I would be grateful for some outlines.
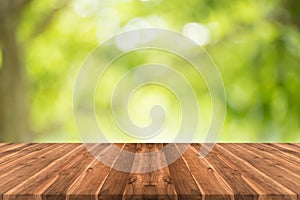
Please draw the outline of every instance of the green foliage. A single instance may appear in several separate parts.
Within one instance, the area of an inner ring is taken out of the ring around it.
[[[225,142],[300,141],[300,44],[300,35],[299,26],[295,24],[293,16],[298,14],[294,5],[290,14],[290,7],[285,7],[283,1],[249,1],[241,0],[231,1],[199,0],[175,1],[159,0],[125,0],[103,1],[93,0],[83,1],[75,0],[62,9],[54,13],[50,20],[36,28],[40,18],[47,14],[51,9],[56,9],[60,7],[59,3],[48,4],[43,1],[33,1],[23,14],[18,35],[20,41],[25,44],[24,55],[26,68],[30,83],[30,125],[35,134],[36,141],[79,141],[72,115],[72,94],[76,76],[88,53],[100,43],[129,26],[136,27],[150,26],[167,28],[181,32],[187,23],[194,22],[201,24],[209,30],[210,37],[204,47],[218,66],[223,78],[227,95],[227,116],[220,141]],[[103,82],[107,86],[103,90],[111,91],[110,81],[119,77],[124,70],[151,60],[165,63],[180,68],[177,64],[186,65],[169,55],[149,53],[146,55],[141,53],[122,58],[115,64],[116,68]],[[198,92],[197,96],[202,107],[211,108],[205,84],[194,82],[200,78],[193,77],[193,71],[184,71]],[[143,116],[147,111],[139,114],[138,109],[133,107],[133,118],[139,123],[148,123],[148,119]],[[138,94],[135,101],[141,100],[151,92],[166,93],[151,87]],[[97,102],[100,110],[110,115],[106,100],[99,97]],[[166,104],[178,110],[178,102],[172,97]],[[204,109],[204,125],[209,121],[209,110]],[[32,37],[37,28],[44,31]],[[107,126],[108,131],[117,131]],[[171,123],[176,124],[178,119],[174,119]],[[177,128],[175,124],[170,130]]]

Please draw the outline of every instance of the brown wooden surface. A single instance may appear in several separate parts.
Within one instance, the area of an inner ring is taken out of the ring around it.
[[[101,163],[90,154],[82,144],[16,144],[0,143],[0,199],[300,199],[300,144],[217,144],[209,154],[204,158],[197,156],[202,144],[192,144],[180,157],[179,152],[181,144],[171,144],[169,149],[165,151],[160,157],[144,157],[152,161],[140,163],[135,158],[134,154],[130,157],[124,157],[124,151],[143,153],[160,150],[166,144],[116,144],[121,152],[112,152],[112,145],[106,144],[89,144],[93,151],[103,153],[104,157],[113,166],[125,166],[129,171],[134,167],[138,169],[147,169],[146,163],[154,164],[158,162],[163,163],[170,161],[174,156],[179,157],[175,162],[159,170],[146,173],[122,172]]]

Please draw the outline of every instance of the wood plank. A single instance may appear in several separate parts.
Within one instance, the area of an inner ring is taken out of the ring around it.
[[[231,144],[227,144],[226,149],[241,158],[249,163],[253,166],[255,167],[268,176],[282,185],[283,185],[295,193],[299,195],[300,193],[300,182],[299,178],[293,176],[287,171],[280,168],[278,168],[274,167],[272,161],[267,160],[262,158],[261,156],[254,153],[249,150],[242,145]],[[299,196],[296,197],[299,198]]]
[[[287,148],[283,146],[281,146],[277,144],[271,144],[273,143],[269,144],[268,145],[272,147],[281,153],[286,155],[286,156],[290,157],[295,160],[298,161],[300,157],[300,152],[296,152],[292,150],[289,149],[291,148]]]
[[[9,174],[13,174],[17,171],[31,164],[29,163],[32,162],[36,160],[39,155],[47,153],[53,149],[57,148],[61,148],[61,145],[42,144],[38,144],[36,145],[29,146],[23,149],[19,152],[15,152],[10,156],[9,156],[1,162],[0,167],[0,179],[4,179],[3,176],[7,176]]]
[[[220,162],[218,153],[216,153],[213,148],[212,150],[206,157],[202,158],[205,161],[210,165],[210,170],[214,171],[225,180],[228,185],[230,182],[230,187],[234,193],[234,198],[237,199],[258,199],[258,194],[244,178],[240,171],[239,171],[232,167],[232,165],[227,162]],[[200,151],[201,145],[202,144],[193,144],[193,146],[196,150],[198,152]]]
[[[101,162],[96,159],[95,158],[77,178],[69,188],[67,192],[67,199],[97,199],[97,196],[103,184],[111,170],[111,168],[105,165]],[[105,147],[100,154],[103,158],[102,157],[102,161],[109,163],[108,160],[112,161],[112,165],[118,157],[120,152],[112,152],[112,145],[106,144],[109,145]],[[121,150],[122,149],[124,145],[120,146]]]
[[[3,146],[11,144],[12,143],[0,143],[0,151]]]
[[[27,155],[29,153],[33,151],[37,151],[38,150],[34,148],[37,147],[39,148],[37,149],[41,149],[42,148],[38,145],[40,144],[15,144],[17,145],[12,144],[8,144],[4,146],[4,147],[0,153],[0,163],[1,165],[4,164],[4,161],[7,162],[14,160],[14,158],[18,158],[21,157],[20,153],[23,153],[23,155]],[[23,152],[26,151],[26,153]]]
[[[287,171],[300,179],[300,167],[299,169],[300,163],[300,157],[297,161],[297,159],[291,159],[281,154],[276,154],[276,151],[274,151],[270,148],[265,147],[264,145],[250,144],[244,144],[245,148],[249,148],[247,149],[250,150],[254,153],[259,155],[260,156],[265,160],[270,160],[268,161],[272,162],[273,166],[277,168],[280,168]]]
[[[265,144],[259,144],[255,145],[258,150],[264,151],[276,156],[280,159],[284,159],[285,161],[293,163],[297,165],[300,165],[300,152],[298,156],[293,153],[292,154],[286,153],[283,151],[281,151],[277,148],[276,148],[272,145],[268,143],[263,143]],[[254,143],[253,144],[254,146]]]
[[[99,200],[100,199],[122,199],[123,194],[127,183],[129,178],[129,172],[125,172],[116,170],[115,168],[117,168],[126,167],[123,169],[130,171],[133,162],[134,156],[135,155],[127,156],[126,155],[126,151],[135,153],[136,149],[136,144],[126,144],[123,148],[119,156],[116,161],[113,165],[114,168],[111,170],[102,187],[98,195]]]
[[[177,196],[175,188],[170,179],[170,172],[167,166],[155,171],[150,170],[165,165],[167,161],[164,154],[155,154],[157,155],[148,154],[141,158],[144,159],[138,159],[135,157],[133,164],[135,167],[133,171],[145,171],[149,170],[149,172],[143,173],[136,173],[130,172],[129,179],[127,184],[123,195],[123,199],[129,199],[133,200],[138,199],[177,199]],[[140,154],[152,152],[157,152],[164,146],[161,144],[137,144],[137,149],[136,153]]]
[[[84,149],[83,145],[78,145],[77,147],[66,153],[66,154],[59,158],[54,162],[44,168],[26,180],[13,188],[9,191],[4,194],[5,198],[6,199],[10,198],[15,199],[15,198],[32,199],[39,196],[41,199],[41,195],[44,190],[56,179],[58,174],[60,170],[66,170],[68,165],[72,165],[71,163],[75,161],[79,161],[77,157],[81,157],[81,154]]]
[[[300,152],[298,148],[290,144],[282,144],[276,143],[278,144],[269,144],[272,145],[274,147],[275,147],[281,150],[282,151],[286,152],[292,155],[294,155],[298,157],[300,157]],[[286,150],[283,150],[284,149]]]
[[[17,144],[11,143],[0,143],[0,158],[2,154],[3,156],[3,153],[9,150],[10,150],[22,147],[31,145],[32,144],[20,143],[15,143]]]
[[[298,143],[288,143],[296,146],[298,146],[300,149],[300,144]]]
[[[38,198],[42,199],[42,195],[47,188],[51,185],[55,183],[58,178],[61,171],[66,171],[70,169],[74,164],[81,161],[87,153],[83,145],[77,145],[75,148],[68,152],[64,155],[56,160],[34,175],[25,181],[15,187],[11,190],[6,193],[5,192],[5,196],[15,199],[15,198],[22,199],[33,199]],[[104,148],[105,144],[99,144],[101,145],[94,144],[94,150],[100,150]]]
[[[36,156],[49,152],[52,148],[58,148],[62,145],[56,145],[52,147],[52,145],[48,144],[38,144],[34,145],[31,145],[20,150],[21,151],[12,152],[10,157],[10,154],[8,154],[1,159],[0,160],[1,161],[0,166],[0,178],[2,178],[2,176],[12,172],[21,167],[25,167],[23,165],[27,166],[26,165],[28,160],[36,160]]]
[[[86,149],[82,147],[83,148],[81,152],[74,162],[73,162],[67,166],[65,170],[60,170],[60,171],[57,176],[53,183],[42,193],[42,199],[48,199],[46,200],[57,199],[66,199],[67,197],[67,193],[68,189],[72,186],[73,182],[76,180],[77,176],[84,172],[84,171],[89,169],[87,167],[92,161],[96,160],[95,159]],[[92,144],[91,148],[101,152],[108,144]]]
[[[246,162],[241,158],[233,154],[226,149],[226,145],[219,144],[214,147],[214,151],[219,156],[217,157],[220,162],[227,162],[231,166],[233,170],[240,172],[244,180],[250,184],[253,189],[259,194],[260,199],[296,199],[297,195],[293,192],[281,184],[275,181],[270,177],[266,175],[256,168],[250,164]]]
[[[234,195],[232,190],[229,186],[227,182],[217,173],[211,168],[210,164],[206,162],[206,160],[200,158],[199,156],[199,152],[194,149],[193,147],[190,147],[184,152],[183,157],[184,161],[187,163],[188,167],[203,195],[204,199],[232,199]],[[177,143],[178,149],[182,148]]]
[[[167,144],[85,144],[92,151],[93,157],[82,144],[20,144],[0,143],[0,200],[6,199],[261,199],[300,199],[300,144],[282,144],[277,143],[267,144],[216,144],[210,153],[203,159],[198,156],[201,144],[194,144],[190,146],[186,144],[169,144],[170,149],[163,148]],[[152,167],[164,165],[174,159],[172,164],[155,171],[151,171]],[[121,166],[126,168],[128,172],[117,171]],[[182,155],[178,153],[186,147],[190,147]],[[150,152],[157,152],[163,150],[161,154],[146,154]],[[125,152],[133,152],[129,157],[125,157]],[[139,169],[148,172],[142,173],[134,173]],[[142,154],[146,156],[141,160],[137,158]],[[100,159],[107,164],[100,162],[96,159]]]
[[[8,173],[3,174],[5,175],[1,175],[1,190],[2,196],[1,194],[1,199],[6,196],[2,195],[17,185],[23,182],[44,168],[57,159],[65,154],[70,151],[70,148],[74,147],[74,144],[66,144],[62,145],[56,144],[50,145],[53,146],[52,151],[49,151],[49,149],[45,149],[41,150],[39,154],[34,153],[30,154],[31,156],[24,158],[17,159],[15,165],[20,165],[21,167],[16,170],[11,171]]]
[[[169,168],[171,176],[171,182],[174,184],[178,198],[179,199],[202,199],[202,194],[195,181],[186,164],[180,154],[175,144],[169,144],[168,148],[164,149],[167,161],[170,163],[172,160],[176,160],[174,162],[169,165]]]

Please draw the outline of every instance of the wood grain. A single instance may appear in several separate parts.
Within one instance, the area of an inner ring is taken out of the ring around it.
[[[209,163],[204,159],[195,159],[198,155],[198,151],[197,151],[193,148],[189,148],[189,149],[184,152],[186,153],[183,153],[183,158],[187,164],[191,173],[192,174],[193,174],[195,180],[199,188],[205,199],[231,199],[234,195],[233,191],[223,178],[214,170],[210,163]]]
[[[198,153],[203,144],[86,144],[58,144],[0,143],[0,200],[5,199],[123,199],[251,199],[300,199],[300,145],[295,143],[281,144],[277,143],[225,144],[217,144],[205,158],[199,158]],[[154,171],[149,170],[155,166],[165,166]],[[116,170],[121,167],[125,167],[127,172]],[[147,172],[141,173],[135,173],[139,169]],[[148,154],[151,152],[162,152],[159,154]],[[87,147],[92,151],[93,155],[85,148]],[[130,156],[124,156],[130,151]],[[141,160],[139,155],[143,155]],[[176,160],[168,165],[172,160]]]
[[[134,163],[135,168],[137,169],[133,171],[143,170],[144,171],[148,170],[150,172],[140,173],[130,173],[127,185],[123,194],[123,199],[177,199],[177,196],[175,188],[171,181],[169,168],[167,166],[155,171],[151,171],[152,167],[156,167],[164,165],[167,161],[164,154],[155,155],[147,154],[148,155],[143,157],[142,161],[135,158]],[[163,148],[163,144],[137,144],[136,154],[142,154],[152,152],[156,152]]]
[[[183,199],[201,199],[202,195],[199,188],[196,183],[193,176],[187,166],[182,157],[179,156],[179,152],[175,144],[169,144],[170,148],[166,149],[166,150],[165,154],[168,161],[174,160],[175,158],[179,157],[179,158],[169,165],[169,167],[171,175],[171,179],[176,189],[178,198]]]

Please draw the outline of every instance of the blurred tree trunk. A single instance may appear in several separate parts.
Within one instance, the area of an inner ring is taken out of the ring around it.
[[[29,129],[28,122],[28,108],[29,110],[27,95],[28,94],[26,69],[23,65],[23,54],[25,46],[20,43],[17,36],[22,13],[26,7],[33,0],[0,0],[0,48],[2,56],[2,64],[0,67],[0,142],[6,141],[6,142],[10,141],[14,142],[19,141],[29,141],[32,137],[32,133]],[[31,35],[28,39],[29,40],[37,36],[45,31],[57,12],[61,10],[67,6],[70,0],[57,0],[57,7],[51,9],[41,17]]]
[[[2,57],[2,65],[0,69],[0,142],[5,141],[27,141],[30,137],[27,120],[28,120],[27,115],[28,104],[27,97],[27,85],[25,69],[22,62],[23,60],[21,46],[18,42],[17,35],[19,20],[22,9],[29,1],[17,0],[12,1],[6,0],[0,0],[0,41]]]

